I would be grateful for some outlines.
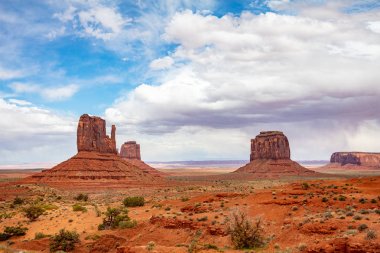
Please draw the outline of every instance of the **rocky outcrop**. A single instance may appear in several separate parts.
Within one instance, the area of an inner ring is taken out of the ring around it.
[[[337,152],[333,153],[330,159],[330,163],[337,163],[341,165],[341,166],[348,165],[354,165],[370,167],[380,167],[380,153],[376,153],[356,152]]]
[[[80,117],[77,132],[77,146],[78,154],[48,170],[43,171],[25,179],[24,182],[31,183],[47,183],[53,186],[62,187],[90,187],[93,185],[97,187],[112,187],[112,185],[119,185],[116,187],[132,187],[155,184],[162,182],[157,172],[147,169],[141,169],[141,165],[137,165],[122,158],[117,154],[116,143],[116,127],[112,125],[111,138],[106,135],[106,122],[99,117],[93,117],[85,114]],[[143,161],[135,160],[141,163]]]
[[[131,159],[141,160],[140,147],[140,145],[135,142],[137,141],[128,141],[123,144],[120,149],[120,155],[122,158]]]
[[[317,175],[318,173],[307,169],[290,159],[290,149],[287,137],[281,131],[264,131],[257,135],[256,138],[251,140],[250,164],[249,163],[235,171],[234,173],[248,173],[258,178],[275,178],[281,176],[308,176]]]
[[[275,159],[273,160],[282,159],[290,159],[290,152],[289,143],[287,138],[282,132],[278,131],[263,131],[265,132],[260,132],[260,134],[256,136],[256,138],[251,140],[251,148],[250,161],[261,159]]]
[[[83,114],[80,118],[78,123],[77,134],[77,146],[78,152],[85,151],[92,151],[102,153],[108,153],[117,154],[115,135],[116,133],[116,129],[115,125],[112,125],[111,138],[106,134],[106,121],[98,117],[92,117],[87,114]]]
[[[137,144],[136,141],[128,141],[123,144],[122,145],[120,149],[120,157],[129,163],[139,168],[143,171],[152,175],[157,176],[164,176],[165,174],[166,173],[161,172],[150,166],[141,160],[140,148],[140,144]]]

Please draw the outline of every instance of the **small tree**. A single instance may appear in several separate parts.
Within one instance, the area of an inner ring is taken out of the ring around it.
[[[55,252],[61,250],[67,252],[67,251],[71,251],[75,249],[75,244],[80,242],[79,239],[79,234],[74,231],[67,231],[63,229],[61,229],[58,234],[54,235],[51,240],[50,245],[50,252]]]
[[[114,208],[108,207],[106,213],[105,212],[106,217],[103,219],[103,223],[98,226],[98,229],[101,230],[108,229],[112,229],[118,227],[121,222],[131,221],[130,220],[130,218],[129,218],[127,209]]]
[[[35,221],[38,217],[44,213],[44,209],[41,207],[36,205],[32,205],[24,209],[25,215],[30,221]]]
[[[232,243],[233,243],[236,249],[249,249],[261,247],[265,245],[265,241],[263,235],[262,236],[263,230],[261,224],[261,219],[259,218],[254,221],[254,222],[249,220],[246,213],[238,210],[238,209],[231,214],[231,219],[229,228],[229,232],[231,236]]]

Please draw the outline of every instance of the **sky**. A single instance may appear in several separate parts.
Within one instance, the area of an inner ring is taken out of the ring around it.
[[[249,159],[250,141],[262,130],[282,130],[289,139],[292,158],[296,160],[328,160],[332,152],[340,151],[380,151],[380,0],[244,0],[240,1],[194,0],[161,0],[156,1],[132,0],[109,1],[59,0],[1,0],[0,5],[0,164],[13,164],[43,162],[59,162],[67,159],[76,153],[76,130],[78,118],[85,113],[99,116],[107,120],[108,133],[111,124],[117,124],[117,146],[128,140],[135,140],[141,144],[142,159],[149,161]]]

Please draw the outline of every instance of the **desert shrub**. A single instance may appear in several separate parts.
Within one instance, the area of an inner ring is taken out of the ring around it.
[[[38,205],[46,211],[55,210],[59,209],[57,208],[59,207],[55,205],[50,203],[47,203],[45,204]]]
[[[342,195],[341,194],[338,198],[339,201],[346,201],[346,197]]]
[[[35,234],[35,239],[34,237],[35,240],[42,239],[48,237],[50,237],[50,235],[47,235],[41,232],[39,232]]]
[[[377,236],[376,231],[372,230],[370,230],[367,232],[366,239],[368,240],[372,240],[377,238]]]
[[[24,200],[19,197],[16,197],[13,201],[13,205],[22,205],[24,202]]]
[[[215,250],[220,251],[218,247],[219,246],[217,246],[213,244],[204,244],[203,247],[203,249],[207,249],[205,250],[210,249],[211,249]]]
[[[232,213],[230,220],[231,220],[229,227],[229,234],[230,232],[232,242],[236,249],[256,248],[261,247],[265,245],[265,241],[263,235],[263,229],[261,225],[261,219],[257,219],[254,221],[250,221],[247,217],[246,213],[241,211],[237,210]]]
[[[184,202],[189,201],[189,198],[187,197],[181,197],[181,201]]]
[[[299,243],[299,246],[298,244],[297,249],[301,252],[306,250],[307,249],[307,245],[304,243]]]
[[[0,241],[5,241],[11,238],[11,235],[10,235],[6,233],[0,233]]]
[[[106,213],[105,212],[106,217],[103,219],[103,223],[98,226],[98,230],[113,229],[119,227],[120,223],[123,221],[125,222],[130,221],[130,218],[129,218],[127,209],[118,208],[114,208],[108,207]]]
[[[377,204],[377,200],[375,199],[371,199],[371,203],[375,204],[376,202]]]
[[[369,227],[365,224],[361,224],[358,226],[358,229],[359,231],[363,231]]]
[[[124,206],[127,207],[131,207],[144,206],[145,202],[145,201],[144,197],[139,196],[135,196],[133,197],[126,197],[123,202]]]
[[[322,200],[322,202],[328,202],[328,198],[327,197],[323,197]]]
[[[306,190],[310,188],[310,185],[308,183],[304,182],[303,184],[302,182],[302,189]]]
[[[360,214],[369,214],[369,211],[365,209],[361,209],[363,210],[360,210]]]
[[[74,209],[72,210],[76,212],[78,211],[83,212],[87,212],[87,208],[79,204],[75,204],[71,207]]]
[[[201,221],[199,222],[203,221],[207,221],[208,219],[208,217],[206,216],[201,217],[197,218],[197,221]]]
[[[127,221],[120,221],[118,225],[119,228],[122,229],[133,228],[137,226],[137,221],[135,220],[129,220]]]
[[[43,214],[45,210],[40,206],[34,205],[32,205],[24,209],[25,216],[31,221],[35,221],[39,216]]]
[[[364,198],[360,198],[359,201],[362,205],[363,204],[367,202],[368,201]]]
[[[27,230],[29,229],[25,227],[23,227],[19,225],[20,226],[17,226],[5,227],[4,232],[5,234],[9,234],[11,236],[21,236],[25,235]]]
[[[150,241],[150,243],[149,241],[146,247],[147,252],[148,251],[152,251],[153,250],[155,246],[155,242],[154,241]]]
[[[71,251],[75,249],[75,244],[80,242],[79,241],[79,234],[74,231],[68,231],[64,229],[61,229],[58,234],[54,235],[51,240],[50,245],[50,252],[63,251],[68,252],[66,251]]]
[[[352,218],[355,220],[360,220],[363,218],[361,216],[357,215],[356,215]]]
[[[376,208],[375,213],[380,215],[380,209],[377,209]]]
[[[79,201],[86,201],[84,202],[88,201],[89,198],[87,194],[79,193],[81,194],[79,194],[73,198],[76,200]]]

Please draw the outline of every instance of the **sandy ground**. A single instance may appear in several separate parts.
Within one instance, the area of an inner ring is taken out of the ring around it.
[[[80,233],[80,242],[76,247],[75,252],[197,252],[251,252],[235,250],[228,231],[232,212],[246,212],[250,220],[261,219],[266,244],[259,252],[345,252],[344,248],[356,247],[360,249],[354,252],[380,252],[380,177],[361,177],[363,178],[289,179],[230,181],[202,181],[183,184],[169,180],[165,186],[118,189],[105,188],[97,189],[80,189],[89,195],[88,202],[78,202],[73,199],[80,192],[35,185],[20,185],[14,182],[0,182],[0,233],[5,227],[20,225],[29,228],[25,236],[15,237],[0,243],[0,252],[12,252],[12,249],[22,249],[31,252],[49,252],[49,238],[35,240],[35,234],[39,232],[49,235],[54,235],[62,228]],[[98,231],[98,225],[102,222],[107,207],[120,207],[125,196],[143,196],[146,201],[145,206],[128,208],[130,217],[138,222],[135,228]],[[219,174],[227,169],[209,169],[202,172],[198,167],[187,170],[182,169],[170,170],[173,176],[205,176]],[[32,222],[23,216],[23,208],[34,202],[42,203],[46,209],[45,214]],[[22,205],[11,206],[15,196],[23,198],[26,203]],[[77,203],[87,208],[86,212],[74,212],[72,206]],[[366,239],[368,231],[374,231],[378,237],[370,240]],[[155,244],[151,251],[147,249],[147,244]],[[11,172],[1,174],[6,178],[10,178]],[[15,175],[21,177],[30,174],[23,172]]]

